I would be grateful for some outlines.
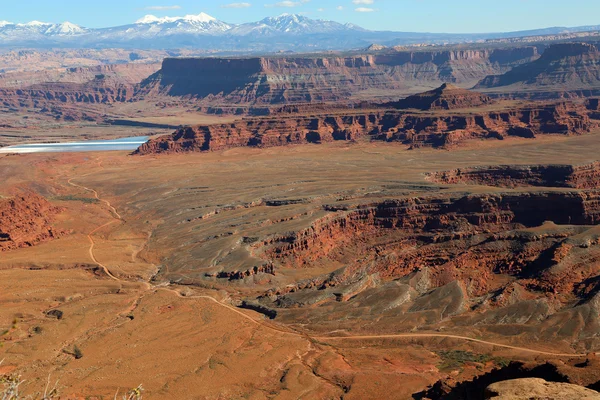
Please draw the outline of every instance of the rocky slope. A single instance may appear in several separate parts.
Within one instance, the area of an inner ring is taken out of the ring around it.
[[[52,227],[52,221],[54,216],[62,210],[53,206],[43,197],[33,193],[27,193],[10,198],[0,198],[0,252],[17,248],[31,246],[43,241],[50,240],[58,237],[63,233]]]
[[[471,108],[492,104],[493,100],[489,97],[482,94],[457,87],[451,84],[445,83],[437,89],[407,97],[394,104],[395,108],[404,109],[433,110],[447,110]]]
[[[600,238],[595,227],[600,221],[600,192],[590,191],[487,194],[458,197],[424,197],[383,201],[374,204],[358,205],[339,210],[314,222],[308,229],[261,239],[252,245],[253,253],[271,264],[271,273],[276,275],[280,269],[318,268],[326,264],[337,263],[342,267],[334,272],[269,290],[253,301],[268,310],[272,310],[280,321],[306,324],[307,328],[325,332],[332,330],[360,331],[352,321],[360,315],[362,326],[392,333],[420,330],[433,331],[449,328],[457,332],[463,327],[475,328],[486,335],[514,337],[534,334],[539,341],[564,340],[583,351],[595,347],[599,294],[597,277],[600,272]],[[253,271],[230,272],[229,280],[253,275]]]
[[[435,113],[427,114],[396,111],[375,111],[362,114],[355,112],[348,114],[309,116],[283,116],[276,118],[251,118],[228,124],[188,127],[183,127],[170,136],[161,137],[150,141],[139,148],[136,154],[171,153],[218,150],[242,146],[267,147],[295,144],[328,142],[340,140],[357,140],[363,138],[374,140],[400,142],[413,147],[451,147],[473,139],[501,139],[512,136],[533,138],[545,134],[573,135],[586,133],[599,124],[590,118],[587,107],[567,102],[552,104],[534,105],[517,109],[500,109],[496,111],[484,111],[469,113]]]
[[[228,105],[243,104],[258,105],[340,101],[367,90],[405,90],[411,86],[427,84],[438,85],[444,82],[463,83],[473,83],[489,74],[505,72],[517,65],[530,61],[538,56],[536,47],[518,47],[510,49],[482,50],[404,51],[373,55],[363,55],[346,57],[325,56],[251,58],[168,58],[164,60],[161,70],[142,83],[139,93],[141,97],[163,94],[196,98],[208,104]]]
[[[551,91],[556,91],[558,95],[585,93],[597,93],[600,89],[600,52],[597,45],[585,43],[567,43],[551,45],[540,58],[532,62],[517,67],[501,75],[494,75],[486,77],[475,86],[476,89],[492,88],[494,92],[502,91],[517,92],[535,91],[544,92],[549,96]]]
[[[429,174],[428,178],[434,182],[446,184],[471,184],[506,187],[527,186],[552,187],[565,187],[585,189],[600,187],[600,161],[586,165],[499,165],[457,169],[449,171],[443,171]]]

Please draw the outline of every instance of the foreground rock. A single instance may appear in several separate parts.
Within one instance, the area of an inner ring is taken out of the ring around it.
[[[537,378],[525,378],[500,382],[490,385],[486,391],[486,399],[509,400],[543,400],[584,399],[600,399],[600,393],[577,385],[565,383],[550,382]]]
[[[0,251],[4,251],[22,247],[29,247],[41,242],[59,237],[62,233],[51,226],[52,218],[61,211],[60,208],[52,206],[45,198],[33,193],[27,193],[8,199],[0,199]]]

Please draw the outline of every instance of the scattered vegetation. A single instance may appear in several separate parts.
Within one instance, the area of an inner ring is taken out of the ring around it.
[[[438,355],[442,360],[441,364],[437,367],[441,370],[448,370],[462,368],[467,363],[477,363],[484,364],[493,361],[497,367],[505,367],[510,364],[510,360],[502,357],[494,357],[488,354],[479,354],[467,351],[459,350],[452,350],[448,351],[441,351],[437,352]]]
[[[49,376],[46,387],[43,393],[39,393],[32,395],[27,395],[23,394],[23,388],[25,381],[20,375],[10,374],[5,375],[0,375],[0,400],[59,400],[58,381],[51,388]],[[0,365],[3,363],[0,360]]]
[[[130,390],[127,394],[122,397],[122,400],[142,400],[143,398],[143,392],[144,390],[142,385],[137,386],[139,387]],[[118,391],[116,395],[115,394],[114,400],[117,400]]]
[[[76,360],[77,359],[81,359],[83,356],[83,354],[80,348],[76,345],[75,345],[73,349],[73,353],[72,353]]]
[[[485,363],[490,361],[493,359],[491,356],[483,354],[478,354],[467,351],[459,350],[452,350],[448,351],[440,351],[436,353],[441,357],[442,361],[438,368],[441,370],[445,370],[461,368],[467,363],[471,362],[476,363]]]
[[[53,198],[53,200],[64,201],[78,201],[90,204],[97,203],[98,199],[94,198],[84,197],[79,197],[72,195],[66,195],[64,196],[57,196]]]

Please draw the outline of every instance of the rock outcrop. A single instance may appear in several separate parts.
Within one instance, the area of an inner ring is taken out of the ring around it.
[[[34,193],[28,193],[5,199],[0,198],[0,251],[4,251],[22,247],[29,247],[41,242],[53,239],[59,237],[62,233],[51,225],[54,216],[61,211],[60,208],[53,206],[44,198]]]
[[[567,96],[571,93],[576,94],[580,92],[585,94],[592,95],[600,93],[600,52],[597,45],[585,43],[566,43],[551,45],[539,59],[517,67],[501,75],[494,75],[486,77],[475,86],[476,89],[492,88],[494,92],[501,91],[518,92],[541,91],[550,96],[554,90],[554,96]]]
[[[527,186],[550,187],[560,187],[586,189],[600,188],[600,162],[595,162],[591,164],[574,166],[575,165],[499,165],[470,168],[464,168],[448,171],[437,172],[428,174],[428,179],[434,182],[446,184],[471,184],[506,187]]]
[[[471,84],[490,74],[504,73],[515,66],[535,59],[538,55],[536,47],[518,47],[509,49],[484,50],[404,51],[373,55],[363,55],[347,57],[331,56],[247,58],[168,58],[164,60],[161,70],[144,81],[136,94],[141,98],[153,97],[159,94],[192,98],[202,100],[204,104],[223,105],[250,104],[254,106],[312,102],[332,102],[344,100],[361,91],[376,89],[406,89],[412,85],[428,83],[434,85],[446,82]]]
[[[543,379],[537,378],[525,378],[498,382],[491,385],[486,389],[486,399],[507,400],[555,400],[566,399],[595,400],[600,399],[600,393],[596,391],[572,384],[555,382],[548,382]]]
[[[399,109],[437,110],[451,110],[477,107],[492,104],[493,100],[489,97],[479,93],[460,88],[451,84],[445,83],[442,86],[434,90],[414,95],[401,100],[393,105]]]
[[[517,109],[500,109],[496,111],[487,111],[463,113],[439,113],[429,114],[394,111],[377,111],[361,114],[355,111],[347,114],[308,116],[281,116],[277,118],[249,118],[229,124],[183,127],[171,135],[154,139],[143,145],[137,150],[137,154],[194,152],[198,151],[221,150],[236,147],[268,147],[294,144],[317,143],[363,139],[403,143],[412,147],[452,147],[473,139],[502,139],[510,136],[532,138],[545,134],[577,135],[587,133],[599,124],[590,118],[588,109],[583,106],[567,102],[552,104],[534,105]]]

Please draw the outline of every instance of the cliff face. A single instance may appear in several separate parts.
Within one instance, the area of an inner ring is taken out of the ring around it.
[[[533,138],[541,134],[557,134],[570,135],[587,133],[598,124],[591,120],[585,107],[569,103],[558,103],[510,110],[483,112],[470,114],[414,114],[395,111],[379,111],[362,114],[304,117],[284,116],[277,118],[259,118],[245,119],[231,124],[185,127],[168,136],[161,137],[150,141],[139,148],[136,154],[171,153],[217,150],[243,146],[268,147],[292,144],[317,143],[365,138],[372,140],[400,142],[413,147],[452,147],[471,139],[501,138],[513,136]]]
[[[566,187],[584,189],[588,189],[600,187],[600,161],[591,164],[575,166],[571,165],[516,165],[492,166],[473,168],[465,168],[429,174],[429,179],[435,182],[446,184],[473,184],[505,187],[528,186],[551,187]]]
[[[338,101],[345,99],[358,92],[370,89],[404,89],[416,83],[474,82],[488,74],[505,72],[514,66],[537,58],[537,51],[535,46],[508,50],[475,50],[428,52],[401,52],[389,54],[346,57],[311,57],[227,59],[223,58],[165,59],[161,70],[142,82],[137,94],[141,97],[163,94],[201,99],[213,104],[253,104],[260,105],[271,104]]]
[[[588,90],[600,87],[600,52],[597,46],[585,43],[567,43],[551,45],[540,58],[532,62],[517,67],[501,75],[494,75],[486,77],[477,84],[476,88],[504,88],[508,89],[512,86],[522,86],[513,90],[521,91],[527,89],[545,90],[554,86],[562,92],[577,90]]]
[[[33,193],[28,193],[9,199],[0,199],[0,252],[17,248],[32,246],[40,242],[53,239],[61,235],[61,232],[53,228],[51,224],[53,217],[61,210],[51,205],[45,198]]]

